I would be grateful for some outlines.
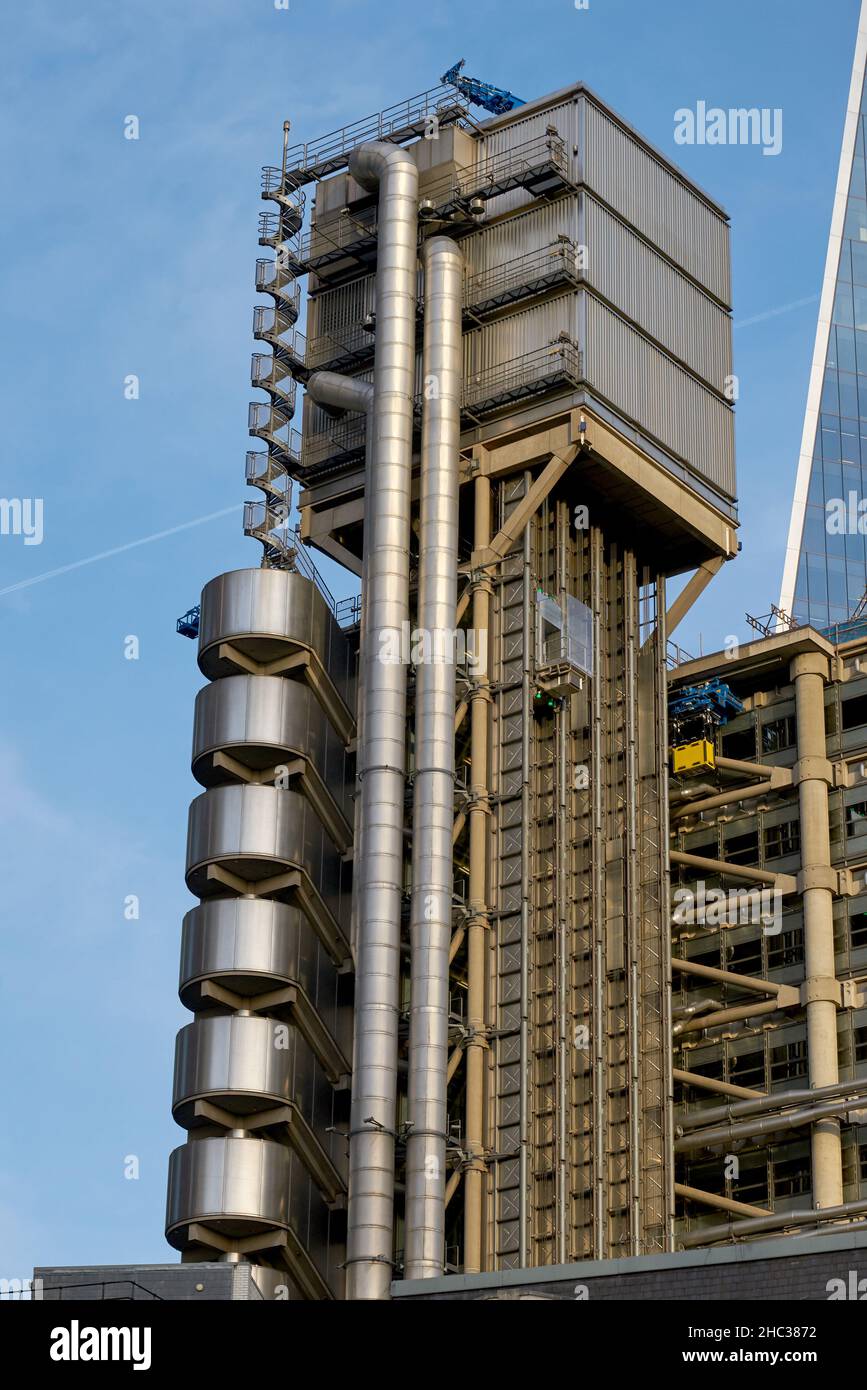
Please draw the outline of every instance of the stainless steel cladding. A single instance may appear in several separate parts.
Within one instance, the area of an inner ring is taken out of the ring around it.
[[[626,423],[642,431],[731,500],[735,495],[733,414],[721,390],[711,390],[595,296],[584,290],[558,296],[464,334],[464,389],[478,398],[477,382],[483,386],[487,375],[507,364],[542,375],[564,340],[575,349],[576,376]]]
[[[583,148],[582,181],[719,300],[730,308],[730,272],[728,226],[724,213],[692,187],[622,125],[585,97],[583,101]]]
[[[166,1231],[169,1242],[183,1252],[194,1250],[196,1232],[204,1226],[227,1244],[257,1237],[271,1239],[278,1250],[288,1243],[295,1252],[292,1277],[307,1298],[342,1296],[341,1244],[333,1229],[335,1220],[296,1153],[278,1142],[250,1137],[211,1137],[193,1140],[174,1151],[170,1157]],[[298,1232],[303,1232],[303,1248],[295,1238]]]
[[[727,499],[735,498],[734,419],[730,406],[717,394],[709,390],[595,297],[586,293],[586,327],[581,339],[586,379],[628,419],[689,464],[696,474],[712,483]]]
[[[348,1225],[348,1283],[351,1296],[369,1299],[388,1297],[393,1257],[394,1160],[397,1086],[401,896],[403,885],[406,687],[406,666],[381,660],[381,639],[384,633],[400,633],[409,618],[409,558],[417,269],[417,218],[418,172],[411,156],[391,144],[373,143],[360,146],[350,158],[350,172],[364,187],[378,189],[377,326],[375,356],[375,397],[370,419],[365,485],[366,500],[361,667],[363,726],[358,758],[361,783],[359,820],[363,827],[364,850],[357,868],[355,1047],[350,1144],[350,1180]]]
[[[197,695],[192,770],[207,789],[190,807],[187,883],[203,900],[184,919],[179,993],[197,1018],[178,1034],[172,1114],[191,1136],[170,1160],[167,1237],[187,1258],[251,1259],[269,1287],[282,1275],[285,1297],[341,1297],[347,1161],[346,1139],[351,1039],[351,984],[349,938],[350,870],[340,857],[353,838],[346,743],[353,732],[354,682],[352,651],[313,583],[292,572],[266,569],[225,574],[207,586],[202,598],[200,666],[214,680]]]
[[[367,316],[375,311],[375,276],[371,274],[334,289],[325,290],[311,303],[309,312],[312,316],[312,323],[308,317],[308,328],[309,336],[337,333],[351,325],[361,324]]]
[[[560,100],[535,104],[485,124],[479,158],[502,153],[544,133],[551,125],[565,141],[575,182],[592,191],[725,305],[730,307],[730,268],[727,219],[724,211],[615,114],[605,108],[589,91],[579,87]],[[531,201],[530,195],[521,191],[508,193],[488,204],[491,216],[513,211]]]
[[[175,1150],[170,1159],[169,1197],[167,1215],[169,1238],[182,1223],[205,1219],[219,1230],[234,1227],[232,1234],[240,1227],[247,1233],[274,1225],[288,1225],[289,1191],[288,1171],[291,1161],[288,1151],[278,1143],[245,1138],[221,1137],[197,1140]]]
[[[203,591],[198,658],[201,671],[211,679],[236,671],[217,652],[221,643],[236,643],[245,654],[265,663],[287,654],[287,648],[312,651],[327,670],[330,679],[347,705],[354,705],[353,657],[342,631],[315,585],[299,574],[273,569],[247,569],[224,573],[208,583]]]
[[[340,972],[301,909],[266,898],[222,898],[206,901],[191,909],[183,919],[179,991],[182,1003],[193,1012],[214,1007],[213,995],[207,992],[208,983],[215,983],[245,1001],[280,990],[295,991],[295,1001],[312,1010],[346,1060],[351,1056],[351,976]],[[341,1072],[350,1070],[346,1061]]]
[[[429,658],[418,666],[416,678],[411,931],[411,991],[409,1048],[405,1266],[407,1278],[433,1277],[444,1271],[448,1045],[449,1041],[449,953],[452,925],[455,748],[454,743],[455,678],[454,647],[458,553],[458,471],[462,369],[461,336],[461,254],[454,240],[435,236],[423,244],[425,297],[423,356],[424,379],[432,385],[424,400],[420,476],[418,629],[432,642]]]
[[[687,365],[718,393],[723,391],[732,372],[731,321],[726,311],[591,195],[583,193],[578,200],[582,215],[577,239],[584,249],[584,281],[665,349]]]
[[[226,894],[226,878],[211,871],[216,868],[242,882],[241,891],[255,891],[256,884],[296,870],[328,916],[321,927],[330,949],[345,959],[349,909],[348,895],[342,889],[341,857],[307,798],[295,790],[261,785],[229,785],[210,789],[190,803],[187,856],[187,886],[201,898]],[[270,891],[294,893],[296,885],[291,881],[283,891],[279,886]]]
[[[300,1127],[302,1152],[314,1145],[320,1149],[320,1161],[333,1167],[332,1181],[342,1194],[347,1168],[345,1142],[335,1134],[335,1093],[320,1063],[295,1023],[271,1018],[229,1014],[200,1018],[180,1030],[176,1042],[172,1113],[178,1124],[191,1131],[211,1123],[204,1101],[217,1105],[237,1118],[240,1128],[251,1114],[273,1107],[289,1107],[289,1134]]]
[[[488,224],[461,243],[468,278],[507,264],[528,253],[542,249],[556,242],[559,237],[567,237],[573,241],[579,240],[578,201],[571,196],[543,204],[537,204],[529,210],[497,222]]]
[[[276,676],[236,675],[207,685],[196,695],[192,763],[194,776],[206,787],[237,779],[227,759],[218,757],[221,752],[254,772],[285,764],[293,757],[308,761],[343,816],[351,818],[352,810],[348,793],[345,748],[309,685]]]

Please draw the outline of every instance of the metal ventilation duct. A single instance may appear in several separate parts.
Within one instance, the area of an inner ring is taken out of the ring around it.
[[[455,241],[436,236],[423,244],[425,298],[423,373],[426,386],[421,441],[418,629],[426,635],[427,659],[418,665],[416,677],[411,929],[411,1002],[409,1052],[405,1267],[406,1278],[432,1277],[444,1273],[444,1214],[449,998],[449,953],[452,925],[454,792],[455,627],[458,551],[458,513],[461,381],[462,377],[462,256]]]

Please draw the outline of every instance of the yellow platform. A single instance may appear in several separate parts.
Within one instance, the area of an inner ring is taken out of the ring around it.
[[[674,774],[680,774],[715,768],[715,754],[713,741],[701,739],[672,748],[672,770]]]

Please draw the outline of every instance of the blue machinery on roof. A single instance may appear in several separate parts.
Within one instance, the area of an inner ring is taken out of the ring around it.
[[[700,714],[704,711],[710,712],[720,724],[725,723],[731,717],[742,712],[744,708],[743,704],[734,694],[728,685],[716,677],[700,685],[685,687],[677,691],[669,701],[669,714],[673,721],[684,718],[690,714]]]
[[[440,80],[444,85],[452,85],[473,103],[481,106],[496,115],[503,114],[525,104],[524,100],[505,90],[479,80],[461,75],[461,70],[464,66],[466,59],[461,59],[443,74]]]

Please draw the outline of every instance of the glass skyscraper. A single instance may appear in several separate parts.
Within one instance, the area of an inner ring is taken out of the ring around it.
[[[865,58],[867,54],[867,0],[862,2],[832,219],[779,607],[798,621],[822,628],[848,619],[867,589],[867,163],[867,93],[865,89]]]

